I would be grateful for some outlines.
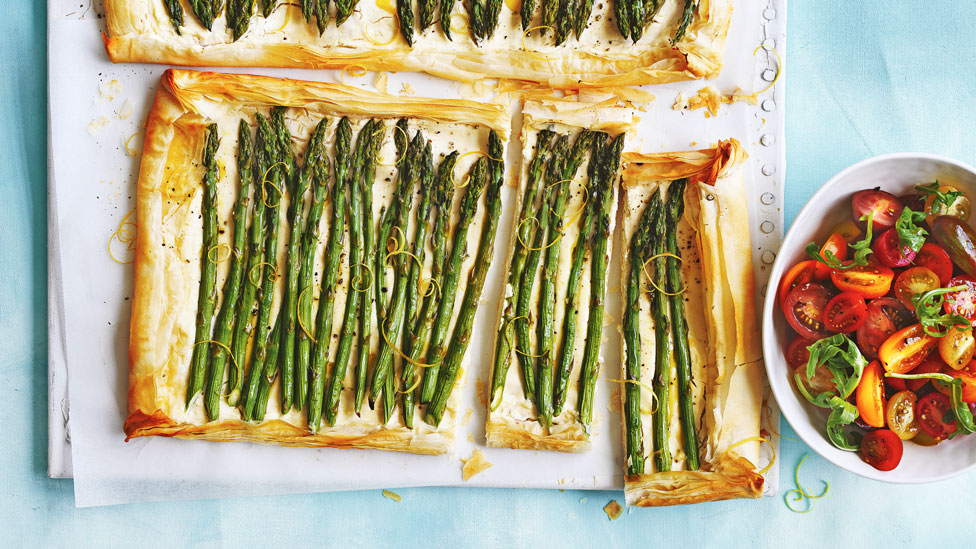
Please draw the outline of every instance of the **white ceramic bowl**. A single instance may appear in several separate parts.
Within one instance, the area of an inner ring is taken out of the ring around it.
[[[766,367],[772,391],[784,415],[798,435],[814,450],[832,463],[861,476],[892,483],[926,483],[950,478],[976,466],[976,434],[958,438],[933,447],[926,447],[906,442],[902,461],[892,472],[879,471],[861,460],[858,454],[841,450],[832,445],[826,435],[827,411],[809,404],[793,387],[784,354],[793,332],[775,303],[776,289],[784,272],[800,260],[807,259],[804,248],[810,241],[822,242],[837,223],[851,219],[851,197],[855,191],[878,187],[897,196],[914,192],[913,185],[928,183],[937,179],[942,183],[952,185],[963,191],[972,199],[976,199],[976,169],[949,158],[930,154],[901,153],[874,157],[855,164],[834,176],[813,195],[796,218],[784,240],[772,270],[763,310],[763,343]]]

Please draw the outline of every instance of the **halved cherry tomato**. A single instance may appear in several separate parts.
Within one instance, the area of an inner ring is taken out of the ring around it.
[[[900,462],[904,449],[902,440],[892,431],[885,429],[880,429],[867,433],[861,441],[860,452],[863,460],[877,469],[883,471],[893,470]]]
[[[850,243],[856,240],[861,233],[861,231],[853,221],[845,221],[836,225],[831,231],[832,235],[834,233],[840,234],[846,243]]]
[[[894,227],[895,223],[902,212],[903,206],[901,202],[895,195],[877,189],[859,191],[853,195],[852,202],[853,217],[859,228],[864,229],[866,223],[859,218],[865,215],[870,215],[873,220],[873,230],[876,235]]]
[[[915,406],[917,402],[917,396],[911,391],[904,390],[895,394],[889,399],[885,408],[885,417],[888,428],[894,432],[897,436],[903,440],[909,440],[916,436],[919,430],[918,424],[915,417]]]
[[[946,417],[951,409],[950,398],[943,394],[938,392],[934,392],[921,397],[916,406],[916,416],[921,430],[936,439],[944,439],[957,430],[957,425],[954,419]]]
[[[961,369],[967,366],[971,361],[976,350],[976,339],[974,339],[972,326],[968,325],[960,329],[956,327],[951,328],[946,335],[939,339],[939,353],[943,361],[953,369]]]
[[[904,195],[899,195],[898,198],[904,207],[910,208],[914,211],[922,211],[924,207],[924,202],[917,193],[911,193]]]
[[[881,346],[878,352],[881,363],[885,370],[893,373],[904,374],[911,371],[925,360],[936,348],[938,344],[938,339],[925,333],[920,324],[914,324],[891,335]]]
[[[884,296],[890,290],[894,274],[891,269],[875,262],[870,262],[866,265],[858,266],[843,270],[831,270],[831,280],[840,291],[851,291],[859,294],[866,299],[872,299]]]
[[[855,393],[857,407],[861,418],[864,422],[873,427],[883,427],[885,423],[884,406],[885,408],[883,372],[879,362],[873,360],[864,370]]]
[[[801,366],[805,367],[809,360],[810,354],[808,347],[814,343],[814,340],[797,337],[789,345],[785,353],[788,365],[793,369]]]
[[[965,288],[959,291],[946,294],[943,308],[946,313],[951,314],[959,314],[965,317],[971,321],[976,320],[976,279],[969,275],[960,275],[951,279],[946,287],[965,286]]]
[[[947,209],[941,202],[937,207],[936,211],[932,211],[936,195],[932,194],[925,200],[925,210],[931,212],[926,220],[930,225],[938,215],[946,215],[955,217],[965,222],[969,219],[972,209],[970,199],[963,194],[957,197]],[[944,185],[939,185],[939,191],[944,193],[951,192],[958,192],[958,189],[952,186]]]
[[[806,373],[806,365],[801,365],[794,369],[794,382],[796,381],[796,377],[798,377],[806,390],[812,395],[814,395],[826,392],[833,393],[837,391],[832,372],[825,366],[821,365],[816,367],[813,378],[808,379]]]
[[[799,285],[805,284],[813,281],[816,268],[818,262],[813,260],[806,260],[798,263],[785,273],[781,280],[777,293],[777,302],[785,312],[784,304],[788,295],[792,289]]]
[[[840,333],[849,333],[855,331],[863,324],[866,317],[867,306],[863,298],[858,294],[851,292],[843,292],[833,297],[827,304],[823,314],[823,321],[828,330]]]
[[[822,285],[817,283],[810,283],[798,286],[791,290],[783,305],[784,314],[791,327],[802,337],[810,339],[820,339],[831,335],[823,321],[823,314],[827,304],[833,296],[833,292]]]
[[[915,322],[914,316],[910,309],[906,308],[901,302],[894,298],[884,297],[872,301],[867,304],[866,320],[857,331],[857,342],[863,354],[870,359],[877,358],[878,349],[891,334]]]
[[[914,267],[906,270],[897,276],[893,286],[895,297],[910,309],[915,308],[911,297],[933,289],[939,288],[940,280],[934,272],[926,267]]]
[[[911,374],[945,373],[946,365],[936,353],[934,353],[912,370]],[[930,379],[913,379],[905,380],[906,385],[908,390],[918,393],[930,382]]]
[[[826,257],[825,252],[829,251],[842,262],[847,259],[848,251],[848,246],[846,241],[842,235],[838,233],[833,233],[825,242],[820,250],[821,257]],[[831,268],[825,264],[818,262],[816,263],[815,278],[819,280],[827,280],[830,276]]]
[[[926,267],[935,273],[939,280],[940,286],[946,285],[952,276],[953,266],[950,258],[947,252],[940,246],[932,242],[926,242],[921,248],[915,258],[914,265],[921,267]]]
[[[930,436],[925,432],[920,430],[917,434],[912,440],[914,444],[929,447],[935,446],[939,444],[945,440],[943,439],[936,439]]]
[[[962,380],[962,401],[970,403],[976,403],[976,362],[971,362],[967,367],[959,370],[951,370],[947,372],[951,376]]]
[[[896,229],[889,229],[878,236],[873,243],[872,248],[875,257],[885,266],[890,268],[907,266],[913,261],[916,255],[916,251],[909,247],[901,244],[899,235]]]
[[[907,390],[906,380],[900,378],[890,377],[886,377],[885,382],[888,388],[892,390],[888,392],[898,392]]]

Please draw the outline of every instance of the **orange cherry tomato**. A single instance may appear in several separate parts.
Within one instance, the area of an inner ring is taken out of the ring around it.
[[[881,364],[877,361],[872,361],[864,370],[855,394],[858,411],[862,420],[870,426],[881,428],[885,425],[885,415],[884,380]]]
[[[958,218],[963,221],[968,221],[972,211],[971,203],[968,197],[962,194],[956,198],[951,205],[947,208],[941,203],[933,211],[933,207],[936,195],[932,194],[925,200],[925,210],[931,212],[926,221],[931,225],[935,218],[941,215],[946,215]],[[944,185],[939,185],[939,191],[944,193],[951,192],[958,192],[958,189],[952,186]]]
[[[939,339],[939,354],[944,362],[953,369],[961,369],[969,365],[976,351],[976,339],[974,339],[972,327],[968,325],[961,329],[954,327],[950,329],[946,335]]]
[[[926,267],[914,267],[906,270],[897,276],[893,287],[896,298],[912,310],[914,310],[914,305],[912,299],[915,295],[923,293],[940,287],[940,281],[938,276],[930,269]]]
[[[782,306],[786,302],[786,298],[792,289],[797,286],[811,282],[814,278],[817,262],[813,260],[806,260],[796,264],[791,269],[786,272],[781,280],[777,293],[777,302]]]
[[[844,221],[833,227],[831,233],[839,233],[846,243],[850,243],[856,240],[861,233],[861,231],[853,221]]]
[[[883,296],[890,291],[894,273],[890,268],[870,261],[867,265],[857,266],[842,270],[832,270],[830,277],[832,282],[840,291],[857,293],[866,299],[873,299]]]
[[[879,358],[884,369],[888,372],[902,374],[910,372],[925,360],[938,347],[938,339],[925,333],[920,324],[914,324],[891,335],[879,348]]]
[[[976,362],[971,362],[967,367],[959,370],[951,370],[947,372],[951,376],[962,380],[962,401],[976,404]]]
[[[847,259],[848,251],[848,246],[844,237],[839,233],[834,232],[826,241],[823,245],[820,250],[821,257],[826,257],[825,252],[829,251],[842,262]],[[825,280],[830,278],[831,268],[825,264],[817,262],[814,277],[819,280]]]

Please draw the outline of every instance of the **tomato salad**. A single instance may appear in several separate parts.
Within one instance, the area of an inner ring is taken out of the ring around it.
[[[976,370],[974,328],[976,324],[976,233],[968,224],[971,211],[970,199],[955,188],[937,183],[915,186],[916,193],[898,197],[876,188],[855,193],[852,198],[852,220],[838,225],[823,243],[812,242],[805,248],[809,259],[792,266],[781,279],[776,297],[779,308],[796,335],[787,348],[786,355],[797,391],[812,404],[830,410],[826,431],[831,442],[841,449],[859,452],[863,460],[881,471],[893,470],[901,460],[904,440],[931,447],[958,435],[976,433]]]

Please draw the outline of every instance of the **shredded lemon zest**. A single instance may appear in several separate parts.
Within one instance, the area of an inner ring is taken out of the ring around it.
[[[798,503],[806,499],[800,490],[795,489],[787,491],[784,495],[784,500],[786,505],[792,512],[800,514],[809,513],[813,508],[812,502],[808,502],[808,506],[805,510],[801,510],[793,506],[794,503]],[[792,504],[790,500],[790,494],[796,494]]]
[[[276,5],[273,11],[277,11],[278,7],[285,6],[285,13],[283,22],[281,26],[272,32],[279,32],[283,31],[290,21],[290,12],[288,9],[289,6],[301,7],[301,5],[296,3],[282,3]]]
[[[508,328],[513,325],[516,320],[524,319],[531,324],[531,319],[525,315],[519,315],[509,320],[504,329],[504,335],[509,346],[517,354],[530,358],[539,358],[543,356],[542,354],[535,355],[523,352],[518,349],[518,346],[513,343],[512,339],[511,330]]]
[[[144,130],[138,128],[136,131],[123,141],[124,147],[127,155],[131,157],[136,157],[137,151],[131,147],[131,140]]]
[[[556,58],[547,57],[543,57],[536,54],[532,51],[527,48],[525,41],[526,36],[534,30],[541,29],[549,29],[555,31],[555,30],[552,26],[544,25],[540,25],[538,26],[530,27],[523,32],[521,38],[521,43],[522,49],[526,51],[529,55],[539,60],[544,61],[552,61]]]
[[[801,467],[810,454],[808,453],[802,457],[795,470],[795,481],[797,485],[797,490],[806,498],[813,500],[820,499],[824,497],[828,494],[830,485],[828,481],[823,481],[825,486],[823,492],[819,495],[811,495],[805,490],[799,479],[799,472]]]
[[[129,225],[138,229],[137,225],[133,221],[129,221],[129,217],[133,215],[137,210],[133,209],[124,216],[116,230],[110,237],[107,244],[107,249],[109,257],[118,264],[124,265],[133,263],[135,259],[123,262],[117,259],[114,255],[112,249],[112,243],[114,239],[121,243],[126,245],[126,250],[131,251],[135,249],[136,236],[130,229],[124,228]]]
[[[344,66],[340,74],[340,80],[343,85],[348,85],[345,81],[345,76],[347,72],[354,77],[360,77],[365,76],[367,72],[366,68],[361,65],[356,64]],[[360,69],[354,72],[353,69]]]
[[[423,288],[420,292],[419,297],[424,298],[441,293],[441,288],[440,283],[435,279],[431,277],[420,279],[418,285],[418,289]]]
[[[396,354],[409,363],[417,367],[424,368],[438,366],[441,362],[441,360],[431,364],[420,362],[412,359],[405,354],[395,345],[390,341],[385,330],[385,322],[380,322],[380,331],[383,338],[386,343]]]
[[[268,175],[273,169],[279,165],[285,166],[287,172],[287,164],[282,161],[278,161],[270,166],[265,172],[262,178],[262,183],[261,187],[262,191],[262,201],[265,206],[272,209],[278,206],[281,200],[282,192],[279,186],[272,181],[268,180]],[[274,204],[269,204],[267,201],[267,193],[265,185],[269,185],[278,192],[279,201]]]
[[[248,274],[248,278],[252,285],[259,287],[260,277],[256,283],[253,277],[254,270],[262,266],[267,266],[271,267],[272,273],[269,279],[272,280],[277,280],[278,276],[277,270],[276,266],[270,263],[266,262],[260,262],[252,266]]]
[[[769,445],[772,452],[772,456],[768,464],[757,473],[761,476],[763,475],[771,469],[776,460],[776,455],[775,448],[771,442],[767,438],[759,436],[743,439],[729,446],[719,457],[719,461],[732,450],[737,447],[746,443],[755,441],[760,443],[765,442]]]
[[[604,378],[609,382],[624,384],[628,384],[628,383],[636,385],[648,391],[651,397],[652,407],[648,413],[656,413],[659,406],[657,396],[652,387],[650,387],[637,380]],[[643,410],[640,411],[644,414]]]
[[[450,19],[451,21],[449,26],[451,30],[460,33],[468,31],[470,27],[469,24],[469,19],[467,14],[457,12],[451,15]],[[454,17],[460,17],[463,19],[464,27],[455,26],[454,21]]]
[[[313,286],[309,285],[300,292],[297,299],[296,308],[296,315],[298,319],[298,323],[306,337],[310,339],[314,344],[316,341],[315,337],[310,333],[305,325],[304,320],[301,314],[301,308],[302,300],[306,292],[313,289]]]
[[[350,280],[350,289],[353,291],[363,293],[367,291],[372,283],[373,276],[371,267],[364,262],[360,262],[353,265],[352,267],[360,267],[365,268],[368,274],[368,277],[363,277],[362,272],[358,271],[356,275]],[[358,286],[364,278],[368,279],[367,285],[364,287]]]
[[[678,292],[671,293],[659,287],[653,279],[653,277],[647,272],[646,268],[649,263],[654,260],[661,257],[670,257],[676,259],[680,262],[683,262],[682,258],[669,252],[661,252],[663,253],[656,254],[646,259],[641,266],[641,271],[648,276],[650,286],[657,291],[667,296],[674,296],[682,294],[686,291],[686,286],[682,287]]]
[[[239,378],[241,373],[241,369],[228,345],[215,340],[208,339],[199,341],[193,344],[191,348],[204,343],[208,343],[216,345],[224,350],[228,355],[230,357],[235,369],[235,377]],[[227,397],[231,393],[225,393],[221,392],[219,397],[223,398]]]
[[[405,159],[406,155],[406,149],[392,164],[383,162],[378,159],[376,163],[381,166],[388,167],[397,166]],[[403,129],[398,125],[393,125],[394,131],[394,137],[397,130],[404,134],[408,142],[410,141],[408,131]]]
[[[561,240],[562,234],[558,236],[550,243],[542,247],[533,247],[524,242],[521,236],[521,226],[530,220],[535,220],[538,224],[538,219],[533,216],[530,216],[520,222],[516,229],[517,233],[517,238],[520,244],[528,251],[534,251],[545,250],[552,246]]]
[[[218,243],[208,249],[207,256],[209,262],[216,264],[222,263],[228,259],[233,255],[233,251],[229,245],[225,243]],[[218,253],[222,249],[228,250],[227,251],[226,255],[221,258]],[[215,249],[217,253],[216,255],[217,259],[214,258]]]
[[[413,384],[409,387],[402,390],[397,390],[397,393],[406,394],[411,392],[421,385],[424,376],[419,376],[415,375],[415,380]]]
[[[782,66],[782,61],[778,53],[773,47],[768,50],[772,52],[776,58],[777,62],[776,70],[776,74],[774,78],[767,87],[753,95],[757,96],[764,93],[773,87],[777,82],[782,72],[781,68]],[[765,48],[761,45],[754,50],[753,55],[754,57],[761,49]]]
[[[369,24],[364,21],[363,28],[363,33],[364,37],[375,45],[380,46],[385,46],[389,45],[396,40],[397,36],[396,29],[393,29],[393,32],[390,38],[385,42],[381,42],[375,39],[370,35],[369,30]],[[374,24],[387,19],[393,19],[390,17],[382,17],[374,22]]]

